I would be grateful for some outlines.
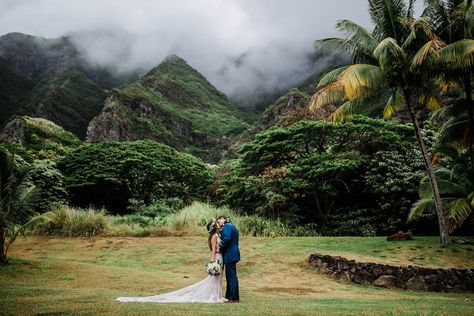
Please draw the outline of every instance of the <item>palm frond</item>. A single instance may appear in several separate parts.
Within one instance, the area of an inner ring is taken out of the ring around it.
[[[411,69],[414,70],[426,63],[428,55],[429,56],[430,56],[435,60],[430,63],[436,63],[438,55],[436,54],[432,54],[438,51],[442,48],[446,46],[446,44],[442,41],[438,39],[434,39],[429,41],[420,48],[417,52],[412,59],[411,64]]]
[[[435,29],[437,34],[439,34],[442,38],[446,38],[446,34],[448,30],[450,22],[449,13],[446,8],[443,0],[425,0],[425,8],[422,15],[430,18],[432,22],[432,25]]]
[[[415,44],[418,45],[432,40],[439,39],[426,17],[421,17],[416,20],[410,25],[410,32],[401,46],[405,50],[409,48],[414,46]]]
[[[328,104],[335,104],[345,102],[354,99],[362,99],[370,97],[379,93],[384,88],[385,82],[383,75],[379,67],[366,64],[356,64],[345,67],[345,69],[337,69],[327,74],[320,82],[321,83],[331,82],[325,85],[313,95],[310,104],[310,109],[315,109]]]
[[[433,199],[429,198],[425,198],[427,199],[421,199],[414,203],[411,208],[408,217],[407,221],[410,222],[416,219],[420,218],[424,216],[433,214],[435,211],[435,207]]]
[[[469,142],[470,132],[469,121],[466,113],[461,115],[452,117],[443,124],[439,131],[438,141],[444,143],[451,143],[455,142],[461,145],[466,147]]]
[[[448,69],[463,71],[471,71],[474,66],[474,40],[470,39],[464,39],[448,45],[439,50],[439,59],[440,63],[445,64]]]
[[[356,49],[370,55],[374,50],[377,45],[378,41],[373,37],[371,33],[361,26],[349,20],[342,20],[336,23],[336,28],[342,33],[343,37],[354,43],[358,43]]]
[[[320,80],[317,87],[321,87],[333,82],[336,81],[336,80],[341,73],[349,67],[350,66],[344,66],[339,68],[338,68],[331,71],[325,74]]]
[[[459,151],[456,147],[449,144],[443,143],[438,144],[433,150],[433,152],[438,153],[444,156],[450,157],[451,159],[455,161],[459,159]]]
[[[407,6],[405,18],[410,18],[414,16],[414,5],[416,1],[417,0],[409,0],[408,2],[408,6]]]
[[[389,1],[385,0],[369,0],[369,11],[372,21],[375,26],[374,32],[373,33],[376,38],[380,40],[384,38],[390,37],[401,43],[408,30],[407,25],[401,21],[400,17],[410,18],[406,5],[404,0],[393,0]]]
[[[384,109],[383,113],[383,117],[386,119],[392,117],[394,113],[398,112],[399,111],[403,108],[405,104],[405,100],[402,93],[401,93],[400,89],[394,89],[394,90],[387,103]]]
[[[27,187],[21,186],[17,193],[16,191],[16,196],[14,199],[13,209],[16,211],[10,217],[17,223],[23,224],[27,222],[34,215],[34,211],[31,207],[32,202],[36,201],[39,196],[39,190],[33,185]]]
[[[330,117],[331,121],[343,123],[342,122],[350,121],[355,114],[359,114],[372,111],[376,109],[380,109],[383,105],[384,100],[383,95],[374,95],[367,98],[349,100],[336,109],[336,110]]]
[[[366,98],[378,93],[385,87],[386,81],[385,81],[380,67],[366,64],[356,64],[350,66],[340,74],[338,81],[340,81],[344,88],[344,93],[348,100]]]
[[[358,43],[343,38],[339,38],[333,37],[335,38],[328,38],[317,40],[314,43],[315,48],[318,52],[320,50],[325,52],[332,53],[333,51],[337,51],[342,50],[347,52],[351,54],[353,53],[358,44]]]
[[[460,89],[462,86],[462,79],[458,71],[456,74],[450,73],[449,73],[445,71],[441,76],[437,76],[436,80],[435,78],[435,83],[437,87],[439,87],[442,93],[446,93],[451,89]]]
[[[381,41],[377,47],[374,51],[374,55],[377,59],[382,69],[387,72],[391,72],[398,69],[403,68],[406,63],[406,54],[402,48],[398,45],[395,39],[388,37]]]
[[[463,187],[449,180],[437,178],[438,189],[441,194],[447,194],[451,195],[462,196],[465,192]],[[420,183],[419,190],[419,194],[422,199],[432,199],[433,196],[431,187],[429,181],[425,181]]]
[[[423,104],[423,106],[428,108],[431,110],[437,110],[441,108],[442,106],[442,102],[440,98],[436,94],[429,92],[425,92],[419,96],[419,100],[420,104]]]
[[[322,106],[332,104],[337,104],[345,101],[345,97],[344,88],[343,84],[338,80],[327,84],[316,92],[311,99],[309,107],[312,111]]]
[[[447,218],[452,221],[457,225],[455,226],[460,226],[468,216],[472,213],[472,209],[468,200],[464,198],[460,198],[455,200],[450,203],[449,203],[448,207]]]

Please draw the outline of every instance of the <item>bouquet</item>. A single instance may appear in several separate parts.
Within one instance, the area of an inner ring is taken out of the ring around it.
[[[208,275],[213,276],[217,276],[221,274],[221,265],[216,261],[211,261],[207,263],[206,267],[206,271]]]

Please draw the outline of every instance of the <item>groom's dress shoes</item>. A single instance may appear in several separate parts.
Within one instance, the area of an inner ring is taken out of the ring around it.
[[[226,301],[224,302],[226,303],[239,303],[239,300],[228,300]]]

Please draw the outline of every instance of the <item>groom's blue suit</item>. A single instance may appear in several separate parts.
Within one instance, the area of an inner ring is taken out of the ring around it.
[[[230,300],[239,301],[239,290],[237,274],[236,268],[236,264],[240,259],[240,253],[238,245],[239,241],[239,233],[236,227],[231,223],[226,223],[223,227],[221,234],[221,241],[219,246],[220,250],[223,255],[223,259],[225,266],[227,286],[225,297]]]

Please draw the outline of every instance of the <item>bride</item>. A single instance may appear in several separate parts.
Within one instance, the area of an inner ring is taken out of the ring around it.
[[[176,291],[168,293],[153,296],[141,297],[120,297],[115,300],[122,302],[150,302],[173,303],[219,303],[224,302],[222,295],[222,274],[223,262],[222,255],[219,251],[220,238],[218,233],[221,227],[215,218],[207,224],[207,227],[209,234],[208,242],[211,253],[211,261],[217,261],[221,267],[221,274],[216,276],[209,275],[207,278],[197,283]]]

